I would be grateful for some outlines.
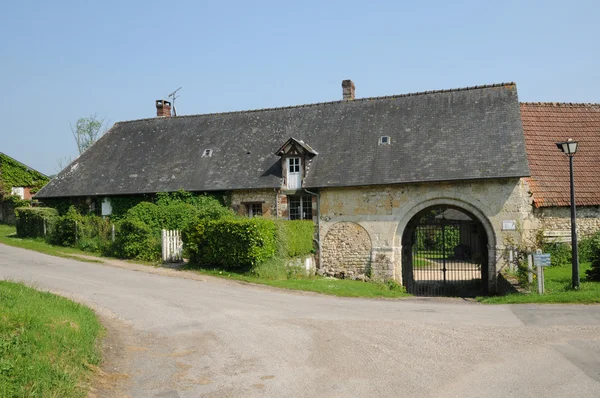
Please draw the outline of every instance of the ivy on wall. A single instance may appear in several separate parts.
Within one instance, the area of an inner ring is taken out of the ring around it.
[[[35,193],[49,181],[49,178],[38,172],[29,168],[17,161],[4,154],[0,153],[0,196],[9,196],[13,187],[30,187],[32,195]]]

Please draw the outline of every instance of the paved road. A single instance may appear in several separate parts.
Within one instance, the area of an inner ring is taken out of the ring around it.
[[[600,397],[600,306],[487,306],[460,301],[415,299],[398,301],[343,299],[310,294],[299,294],[211,279],[192,280],[57,258],[0,245],[0,278],[18,280],[60,293],[90,305],[99,312],[112,328],[119,327],[119,334],[110,338],[108,372],[129,374],[123,391],[99,391],[107,396],[124,394],[136,397],[379,397],[403,396],[466,397]]]

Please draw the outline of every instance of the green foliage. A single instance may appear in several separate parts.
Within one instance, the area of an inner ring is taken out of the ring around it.
[[[0,397],[82,397],[86,395],[86,387],[93,376],[92,365],[99,365],[101,361],[101,354],[98,343],[102,333],[102,327],[93,311],[88,308],[61,297],[29,288],[22,284],[5,281],[0,281],[0,349]]]
[[[146,261],[157,261],[160,259],[161,247],[160,235],[155,232],[150,226],[139,220],[132,218],[127,218],[119,223],[118,231],[113,249],[115,255],[121,258],[133,258]]]
[[[580,240],[578,243],[578,253],[580,262],[591,262],[594,256],[594,252],[597,245],[598,240],[600,240],[600,231],[597,232]]]
[[[5,196],[9,196],[13,187],[28,187],[32,188],[32,193],[36,192],[48,182],[49,178],[38,172],[29,168],[28,167],[4,154],[0,153],[0,197]]]
[[[47,231],[53,230],[54,223],[58,216],[58,212],[54,208],[34,207],[21,207],[15,209],[16,218],[17,220],[16,224],[17,236],[24,238],[25,237],[31,238],[44,237],[44,224],[45,222]]]
[[[81,214],[87,214],[89,211],[89,206],[86,202],[84,198],[58,198],[54,199],[44,199],[42,203],[46,206],[49,207],[55,208],[61,216],[65,215],[69,210],[72,206]]]
[[[112,209],[111,219],[116,221],[122,219],[126,214],[128,210],[134,207],[140,203],[149,200],[143,195],[132,195],[128,196],[114,196],[110,197],[110,201]]]
[[[47,239],[52,244],[63,246],[75,246],[77,239],[77,229],[81,227],[84,217],[78,212],[74,206],[71,206],[65,214],[57,218],[53,228]]]
[[[97,119],[96,115],[90,115],[92,116],[79,118],[76,122],[75,126],[71,126],[71,130],[76,143],[80,155],[84,152],[98,140],[102,134],[106,131],[106,127],[104,127],[104,120]]]
[[[288,257],[292,257],[308,255],[315,252],[313,241],[315,226],[312,221],[304,220],[281,220],[276,221],[277,231],[277,240],[280,247],[281,254]]]
[[[275,255],[277,246],[275,237],[276,231],[275,223],[271,220],[260,218],[223,218],[225,219],[202,221],[188,228],[182,238],[194,260],[200,264],[208,264],[217,265],[229,269],[247,269],[263,263]]]
[[[542,244],[542,252],[551,254],[551,266],[563,266],[571,264],[572,260],[572,250],[571,246],[565,243],[559,242],[547,242]]]
[[[9,195],[11,196],[4,197],[1,202],[7,203],[14,209],[22,207],[30,207],[31,205],[31,201],[22,199],[19,197],[15,195]]]
[[[460,244],[460,231],[458,226],[453,226],[449,225],[444,227],[444,231],[442,233],[442,227],[438,228],[418,229],[416,243],[417,241],[417,250],[424,251],[422,250],[431,251],[441,251],[445,248],[448,255],[452,255],[454,248]]]
[[[171,193],[160,193],[156,195],[156,203],[141,202],[129,209],[119,224],[117,236],[113,249],[119,257],[134,258],[149,261],[159,260],[160,256],[160,234],[162,229],[172,229],[186,230],[191,224],[196,224],[202,220],[213,220],[232,215],[232,211],[224,207],[214,197],[206,195],[197,195],[183,191]]]
[[[586,276],[589,281],[593,281],[600,282],[600,230],[590,238],[590,253],[591,268],[586,271]]]

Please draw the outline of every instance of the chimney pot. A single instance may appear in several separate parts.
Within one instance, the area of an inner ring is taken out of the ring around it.
[[[343,100],[354,100],[355,98],[355,86],[351,79],[350,81],[349,79],[347,80],[343,80],[342,82],[343,94]]]
[[[171,117],[171,104],[169,101],[163,100],[156,100],[157,117]]]

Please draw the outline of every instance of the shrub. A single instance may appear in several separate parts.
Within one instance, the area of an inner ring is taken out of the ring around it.
[[[52,244],[63,246],[74,246],[77,241],[77,229],[81,227],[84,216],[80,215],[74,206],[70,206],[68,210],[64,215],[57,218],[55,223],[51,232],[47,237],[47,240]]]
[[[271,220],[260,218],[225,218],[218,220],[206,220],[187,228],[184,237],[184,243],[197,264],[209,264],[234,269],[249,269],[254,266],[261,264],[276,255],[276,242],[275,238],[276,230],[275,223]]]
[[[161,246],[160,236],[149,226],[141,221],[134,219],[125,219],[118,224],[118,232],[112,250],[113,254],[121,258],[134,258],[147,261],[156,261],[160,260]]]
[[[594,255],[594,251],[596,246],[596,242],[600,239],[600,231],[597,232],[580,240],[578,244],[578,250],[579,258],[580,262],[591,262]]]
[[[551,254],[551,266],[563,266],[571,264],[572,258],[572,251],[571,246],[565,243],[555,242],[550,243],[544,243],[542,247],[543,252]]]
[[[34,207],[21,207],[15,209],[15,211],[17,222],[16,224],[17,236],[22,237],[27,237],[31,238],[44,237],[44,222],[46,225],[46,229],[48,230],[52,229],[54,222],[58,216],[58,212],[54,208]]]
[[[591,251],[590,259],[592,263],[590,269],[586,271],[586,276],[588,280],[600,282],[600,232],[592,236],[590,247],[591,245],[590,253]]]
[[[304,256],[314,252],[313,238],[315,227],[313,221],[301,220],[285,221],[281,220],[276,222],[277,228],[277,240],[279,247],[280,254],[287,257]]]

